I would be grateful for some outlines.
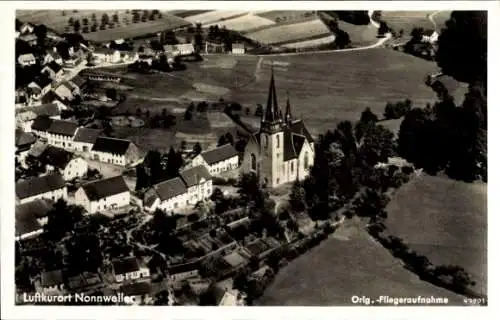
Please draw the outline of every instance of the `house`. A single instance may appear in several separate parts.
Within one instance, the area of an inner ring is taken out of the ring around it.
[[[25,180],[21,180],[16,183],[15,191],[16,195],[16,201],[20,204],[28,203],[37,199],[48,199],[54,201],[56,201],[60,199],[67,200],[67,190],[64,179],[59,173],[54,173],[43,176],[30,178]]]
[[[16,241],[33,237],[43,233],[43,226],[47,221],[47,213],[53,208],[53,204],[49,200],[41,199],[26,203],[17,205],[15,209],[15,239]]]
[[[48,171],[55,171],[61,174],[65,181],[69,181],[73,180],[78,177],[83,177],[87,173],[88,169],[88,163],[83,159],[66,150],[49,145],[45,149],[38,158],[38,159],[42,164],[46,165]]]
[[[190,278],[194,278],[199,276],[199,265],[196,261],[191,263],[180,264],[168,266],[168,277],[170,281],[179,282]]]
[[[70,55],[68,58],[63,61],[66,68],[73,68],[83,62],[83,61],[82,57],[74,55]]]
[[[28,153],[29,156],[36,158],[40,157],[40,156],[43,152],[48,146],[49,145],[40,140],[37,140],[32,146]]]
[[[47,130],[47,137],[48,143],[54,146],[63,148],[72,149],[72,140],[78,128],[79,127],[77,123],[72,122],[64,120],[54,120],[50,126]]]
[[[23,54],[19,56],[17,60],[20,65],[23,66],[28,66],[35,65],[37,61],[36,60],[35,56],[31,53],[27,53],[29,54]]]
[[[74,94],[81,95],[86,88],[87,80],[80,76],[81,75],[77,75],[68,81],[72,86],[74,89]]]
[[[34,32],[34,26],[32,24],[28,23],[23,23],[19,29],[19,32],[24,35],[25,34],[30,34]]]
[[[131,283],[122,285],[120,290],[128,299],[126,303],[134,305],[149,305],[153,304],[153,299],[151,282],[147,281],[142,281],[140,282]]]
[[[130,205],[130,191],[122,176],[122,175],[96,181],[90,182],[81,186],[75,193],[75,203],[85,208],[88,213],[97,213],[95,212],[124,207]]]
[[[32,124],[31,125],[31,132],[32,132],[39,137],[45,139],[47,138],[47,131],[55,120],[47,116],[39,116],[35,119],[34,119]]]
[[[426,43],[430,43],[432,44],[437,43],[437,42],[439,38],[439,34],[437,31],[430,29],[429,30],[425,30],[422,34],[421,42]]]
[[[64,71],[62,67],[57,62],[53,61],[44,66],[44,67],[41,72],[47,74],[51,80],[55,81],[59,81],[62,77],[64,75]]]
[[[145,192],[143,204],[145,211],[153,212],[158,209],[169,212],[182,209],[188,204],[187,195],[187,189],[182,179],[176,176],[175,178],[164,181],[153,186]]]
[[[216,285],[215,285],[212,290],[213,290],[213,294],[215,299],[215,305],[218,306],[238,306],[239,304],[238,294],[237,290],[230,289],[226,288],[222,288]]]
[[[92,52],[92,56],[100,63],[117,63],[121,61],[121,56],[120,51],[112,49],[106,48],[97,48]]]
[[[15,132],[15,154],[21,164],[24,164],[24,161],[30,150],[33,144],[37,141],[35,136],[31,133],[18,129],[16,129]]]
[[[131,281],[148,278],[150,277],[150,273],[149,269],[145,267],[141,267],[135,257],[124,257],[126,258],[116,259],[112,261],[113,272],[116,282],[120,283],[126,281]]]
[[[252,135],[245,148],[242,166],[242,172],[254,172],[259,178],[261,184],[273,188],[289,182],[304,180],[309,174],[309,169],[314,163],[314,140],[302,119],[296,119],[292,116],[290,98],[286,102],[286,110],[283,114],[278,104],[274,76],[272,71],[269,88],[267,104],[262,117],[259,131]]]
[[[197,166],[202,165],[206,167],[210,174],[214,175],[218,175],[223,173],[229,171],[233,170],[237,168],[239,163],[239,158],[238,153],[234,147],[230,144],[226,144],[217,148],[203,152],[196,156],[192,161],[192,165]]]
[[[26,132],[31,132],[31,127],[37,117],[47,117],[51,119],[60,119],[61,111],[60,107],[55,103],[48,103],[50,104],[45,104],[18,109],[16,111],[16,126],[22,129]]]
[[[32,94],[32,98],[36,100],[38,100],[43,96],[49,92],[51,88],[52,81],[49,77],[44,74],[39,75],[35,80],[28,84],[28,88],[31,88]]]
[[[190,278],[192,279],[187,279],[187,282],[190,288],[195,295],[199,295],[207,291],[210,287],[212,283],[210,280],[201,278]]]
[[[89,287],[99,285],[102,283],[102,279],[98,273],[92,273],[84,271],[86,272],[69,277],[67,281],[68,289],[74,292],[80,292],[85,291]]]
[[[66,81],[61,83],[55,88],[53,90],[57,97],[63,101],[71,101],[75,99],[75,95],[74,92],[75,88]]]
[[[127,166],[136,162],[140,159],[139,149],[131,141],[120,139],[105,137],[98,137],[95,142],[91,150],[91,158],[97,161],[123,166]]]
[[[192,43],[186,43],[184,44],[168,45],[164,45],[163,47],[165,53],[174,57],[177,56],[186,56],[194,54],[195,51]]]
[[[56,269],[58,270],[46,271],[42,272],[39,284],[37,287],[37,291],[44,294],[49,295],[54,295],[63,294],[65,289],[63,273],[61,269]]]
[[[120,51],[120,61],[127,62],[133,62],[137,60],[138,60],[139,55],[138,52],[130,51]]]
[[[200,201],[206,200],[211,196],[212,192],[212,178],[207,169],[203,166],[197,166],[192,168],[181,171],[179,174],[185,185],[187,193],[186,200],[186,205],[194,205]]]
[[[245,54],[245,45],[242,43],[233,43],[232,46],[232,54]]]
[[[35,46],[37,43],[37,36],[34,34],[24,34],[19,36],[18,39],[23,41],[27,43],[32,46]]]
[[[63,60],[60,54],[55,50],[54,51],[50,51],[44,56],[43,60],[42,65],[46,65],[52,62],[54,62],[60,65],[64,64],[63,63]]]
[[[102,133],[102,129],[96,129],[81,127],[79,127],[73,139],[73,150],[80,152],[89,153],[93,147],[97,139]]]
[[[154,58],[154,56],[143,54],[139,54],[138,57],[137,61],[140,62],[145,62],[149,64],[150,65],[152,65]]]

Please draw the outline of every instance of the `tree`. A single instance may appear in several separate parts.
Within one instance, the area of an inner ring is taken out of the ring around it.
[[[360,120],[362,122],[376,122],[378,121],[378,117],[373,113],[369,107],[368,107],[362,112]]]
[[[184,161],[183,161],[181,153],[175,151],[174,147],[170,147],[167,157],[167,178],[173,178],[178,176],[180,168],[183,166]]]
[[[41,25],[37,25],[34,29],[34,32],[37,38],[37,44],[42,47],[44,47],[47,34],[47,27],[43,24],[39,24]]]
[[[82,19],[82,22],[84,26],[87,26],[89,23],[89,19],[85,17],[85,18]]]
[[[71,16],[68,20],[68,24],[69,26],[73,26],[74,22],[74,18],[72,17]]]
[[[132,22],[135,23],[139,22],[140,18],[140,14],[137,12],[135,12],[133,13]]]
[[[198,142],[194,145],[193,150],[194,154],[197,155],[201,153],[202,152],[202,148],[199,142]]]
[[[80,22],[78,19],[74,21],[73,26],[74,32],[79,32],[79,31],[81,27]]]
[[[184,116],[184,120],[189,121],[192,119],[193,112],[195,111],[195,106],[193,102],[191,102],[189,106],[186,110]]]
[[[81,220],[83,216],[83,208],[76,206],[68,206],[66,202],[60,199],[54,204],[53,209],[49,211],[47,215],[48,217],[47,223],[44,225],[44,229],[46,232],[48,237],[54,240],[59,240],[63,237],[65,233],[73,230],[75,224]]]
[[[115,24],[118,24],[119,22],[119,17],[117,13],[113,14],[113,15],[112,19]]]
[[[459,81],[470,83],[479,82],[486,84],[487,78],[487,21],[488,19],[486,11],[453,11],[450,16],[450,20],[446,21],[446,25],[441,31],[438,42],[438,50],[436,56],[436,60],[439,66],[444,73],[453,77]]]
[[[92,21],[95,22],[97,21],[96,13],[92,13],[91,18]]]
[[[109,18],[108,14],[107,13],[103,13],[105,14],[102,14],[101,19],[101,25],[105,25],[109,24],[110,19]]]
[[[295,212],[302,212],[307,209],[306,196],[305,191],[302,185],[299,181],[295,181],[292,188],[289,198],[289,202],[291,210]]]

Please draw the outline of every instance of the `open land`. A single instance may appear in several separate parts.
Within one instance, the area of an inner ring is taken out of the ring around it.
[[[390,234],[401,237],[410,248],[428,257],[433,264],[459,265],[469,272],[477,283],[473,290],[486,294],[487,276],[487,185],[480,183],[471,184],[452,180],[444,177],[436,177],[423,174],[399,188],[388,207],[388,218],[386,224]]]
[[[351,297],[355,295],[376,298],[382,295],[387,295],[396,297],[411,296],[422,296],[447,297],[452,305],[461,305],[462,298],[456,294],[422,281],[415,275],[409,271],[384,248],[373,240],[356,220],[346,221],[329,239],[296,259],[279,271],[275,280],[266,290],[259,302],[260,305],[301,306],[352,306]]]
[[[271,26],[275,24],[274,21],[260,17],[256,15],[250,13],[248,14],[231,19],[213,23],[206,26],[213,25],[219,25],[224,26],[228,29],[242,32],[248,30],[262,27],[267,26]]]
[[[248,33],[245,36],[255,41],[266,44],[281,43],[294,40],[303,40],[315,36],[332,34],[326,26],[319,18],[314,20],[292,24],[280,25],[275,26],[254,32]]]
[[[203,25],[209,24],[238,17],[238,16],[242,16],[247,14],[247,12],[239,11],[210,11],[199,14],[186,16],[184,19],[192,23],[200,23]]]
[[[404,34],[410,34],[413,28],[420,27],[427,29],[434,29],[434,26],[428,16],[434,12],[430,11],[382,11],[382,15],[381,19],[387,23],[389,27],[393,29],[396,33],[403,29]]]

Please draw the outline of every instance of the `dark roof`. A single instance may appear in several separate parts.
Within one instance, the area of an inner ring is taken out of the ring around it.
[[[245,247],[252,255],[257,256],[258,256],[266,251],[270,249],[268,245],[263,241],[261,239],[257,239],[257,240],[249,244]]]
[[[131,272],[134,272],[139,270],[139,265],[137,259],[134,257],[125,257],[127,258],[117,259],[112,261],[113,268],[115,275],[123,274]]]
[[[16,235],[20,235],[32,232],[41,229],[42,227],[36,219],[46,216],[48,212],[53,208],[52,203],[48,200],[43,199],[39,199],[28,203],[17,205],[15,209],[15,227]]]
[[[219,162],[233,157],[238,155],[238,153],[234,147],[230,144],[226,144],[220,147],[210,150],[201,153],[201,155],[208,165],[212,165]]]
[[[76,123],[63,120],[54,120],[50,127],[48,128],[47,132],[49,133],[61,135],[68,136],[72,137],[75,133],[78,128],[78,124]]]
[[[54,121],[54,120],[50,118],[47,116],[40,116],[36,118],[32,124],[31,127],[32,130],[41,131],[47,131]]]
[[[180,176],[188,188],[192,186],[197,185],[199,184],[202,178],[206,180],[210,180],[211,176],[205,166],[200,165],[180,172]]]
[[[61,270],[54,270],[52,271],[47,271],[42,273],[41,278],[41,283],[42,287],[51,287],[53,286],[62,284],[64,282],[63,278],[63,274]]]
[[[36,142],[36,137],[31,133],[27,133],[22,130],[18,129],[16,130],[15,131],[15,145],[16,147],[20,147],[28,145],[30,145]]]
[[[168,200],[176,196],[186,193],[187,191],[186,187],[184,183],[181,178],[175,176],[175,178],[156,184],[153,188],[156,190],[157,194],[161,201]]]
[[[20,181],[16,183],[16,196],[21,199],[22,199],[41,194],[55,190],[65,187],[65,183],[63,178],[59,173],[51,174],[39,177],[34,177],[26,180]]]
[[[151,293],[152,287],[149,281],[144,281],[140,282],[137,282],[123,285],[121,288],[121,291],[124,295],[129,296],[139,296],[146,295]]]
[[[58,148],[51,145],[48,145],[42,153],[39,158],[41,163],[51,165],[57,168],[61,169],[65,169],[68,164],[73,158],[74,154],[61,148]]]
[[[32,145],[29,151],[29,155],[36,157],[39,157],[47,147],[49,145],[44,142],[39,140]]]
[[[294,120],[289,126],[291,132],[293,132],[293,133],[305,136],[307,140],[310,143],[315,141],[306,127],[303,121],[304,120]]]
[[[144,195],[143,202],[144,206],[149,207],[151,207],[158,198],[159,200],[159,196],[155,188],[150,188],[152,189],[147,190]]]
[[[80,127],[77,131],[74,138],[73,137],[73,141],[78,142],[89,143],[94,144],[97,139],[102,132],[102,130],[89,128]]]
[[[86,79],[85,79],[79,75],[75,75],[77,76],[73,77],[70,81],[76,85],[76,86],[80,87],[86,83]]]
[[[224,297],[227,291],[227,290],[216,285],[216,286],[213,287],[212,290],[214,297],[216,306],[217,305],[219,305]]]
[[[56,100],[59,101],[61,100],[57,94],[53,91],[52,90],[48,92],[41,98],[42,103],[51,103]]]
[[[55,116],[60,115],[60,111],[58,105],[54,103],[48,103],[38,106],[29,108],[39,116],[45,116],[43,115],[50,116]]]
[[[93,146],[92,151],[96,151],[120,155],[124,155],[127,151],[131,143],[131,142],[127,140],[105,137],[100,137],[96,139],[96,140]]]
[[[84,185],[82,187],[89,200],[93,201],[97,200],[121,193],[129,191],[129,189],[122,176],[118,176],[91,182]]]
[[[175,274],[177,274],[187,272],[194,271],[199,269],[199,264],[196,262],[192,262],[190,263],[189,263],[173,265],[168,266],[168,272],[170,275]]]
[[[52,83],[52,81],[49,77],[44,74],[42,74],[36,78],[35,79],[34,81],[40,88],[44,88]]]
[[[105,48],[97,48],[92,52],[98,54],[103,54],[110,55],[114,54],[117,50],[104,47]]]
[[[62,71],[62,67],[57,63],[58,62],[52,61],[46,65],[46,67],[50,67],[49,68],[56,73],[60,71],[61,69]]]

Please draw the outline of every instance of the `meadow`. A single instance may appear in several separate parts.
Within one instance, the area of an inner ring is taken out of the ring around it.
[[[410,248],[428,257],[433,264],[452,264],[461,266],[472,275],[477,284],[474,290],[481,293],[487,293],[487,185],[480,183],[470,184],[451,180],[445,177],[422,174],[400,188],[396,193],[388,206],[388,219],[386,224],[390,234],[401,237]]]
[[[247,14],[246,12],[240,11],[222,11],[216,10],[218,11],[210,11],[198,14],[187,16],[184,19],[192,23],[200,23],[204,25],[234,18]]]
[[[281,43],[294,40],[299,41],[315,36],[332,34],[326,26],[320,19],[314,20],[292,24],[280,25],[248,33],[245,36],[255,41],[266,44]]]
[[[422,281],[415,275],[409,271],[384,248],[370,237],[357,220],[353,219],[347,221],[328,239],[315,248],[294,260],[278,272],[274,282],[268,287],[258,302],[258,305],[272,306],[354,306],[351,301],[353,295],[370,297],[376,299],[381,295],[398,296],[421,296],[448,297],[450,305],[461,305],[462,298],[456,294]]]
[[[434,12],[431,11],[382,11],[381,15],[382,15],[381,19],[387,23],[389,27],[393,29],[395,32],[399,33],[400,29],[404,31],[404,34],[409,35],[413,28],[420,27],[427,29],[434,29],[434,25],[432,23],[429,19],[428,16]]]
[[[298,42],[286,43],[281,45],[282,47],[291,48],[307,48],[314,47],[327,44],[332,43],[336,40],[334,35],[328,35],[330,36],[325,36],[320,38],[302,41]]]
[[[226,20],[217,22],[210,24],[205,25],[207,26],[214,25],[225,26],[227,29],[242,32],[253,29],[262,27],[275,25],[274,21],[250,14],[245,15],[236,17],[236,18]]]

